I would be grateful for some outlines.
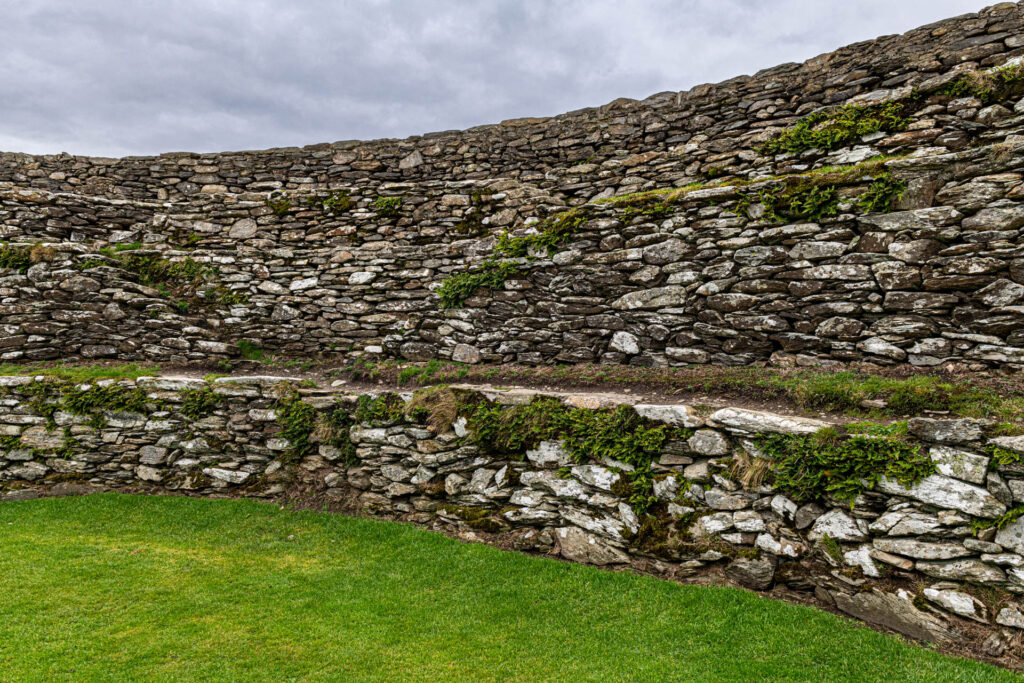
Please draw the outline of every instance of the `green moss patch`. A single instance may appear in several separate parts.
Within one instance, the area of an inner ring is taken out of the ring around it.
[[[542,441],[562,441],[573,460],[578,463],[615,461],[632,467],[631,471],[624,473],[621,478],[629,481],[629,502],[641,516],[654,504],[652,464],[660,455],[663,445],[668,439],[688,439],[694,431],[653,423],[641,417],[630,406],[620,406],[614,409],[593,410],[569,407],[554,398],[542,397],[522,406],[503,407],[486,401],[478,403],[468,419],[467,427],[471,434],[471,440],[487,453],[524,457],[526,451],[535,448]]]
[[[867,135],[878,132],[890,133],[905,130],[910,122],[909,116],[917,101],[908,99],[873,105],[849,105],[835,109],[813,112],[778,134],[757,150],[764,154],[776,154],[783,153],[796,154],[811,149],[830,150],[845,146]]]
[[[913,485],[935,471],[935,464],[921,445],[909,442],[900,436],[879,436],[864,434],[867,429],[858,429],[861,434],[849,434],[839,428],[827,428],[810,435],[762,434],[755,439],[756,447],[772,461],[771,472],[774,487],[798,502],[804,502],[832,497],[852,504],[855,498],[876,484],[884,477],[893,479],[905,486]]]

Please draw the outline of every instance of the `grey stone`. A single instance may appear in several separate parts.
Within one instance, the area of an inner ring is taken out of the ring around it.
[[[737,558],[727,565],[724,571],[727,577],[745,587],[757,590],[767,590],[774,582],[774,578],[777,565],[777,560],[773,555],[765,554],[757,558]]]
[[[908,431],[919,438],[929,441],[948,444],[959,444],[980,441],[983,435],[981,422],[973,419],[940,419],[915,417],[908,420]]]
[[[1024,554],[1024,517],[1020,517],[1012,523],[1007,525],[996,534],[994,542],[1005,548],[1009,549],[1019,554]]]
[[[808,538],[812,540],[819,540],[826,536],[838,541],[857,542],[867,540],[867,524],[862,520],[856,519],[839,510],[833,509],[817,518],[808,534]]]
[[[824,422],[809,418],[779,415],[767,412],[736,408],[724,408],[715,412],[709,417],[709,421],[722,426],[726,428],[748,433],[769,432],[795,434],[807,434],[814,433],[828,425]]]
[[[868,622],[886,627],[915,639],[933,642],[948,642],[954,639],[949,627],[940,619],[915,607],[909,595],[884,592],[877,588],[851,595],[843,592],[831,593],[836,605],[841,611]]]
[[[914,538],[875,538],[872,542],[874,547],[882,551],[917,559],[934,560],[953,559],[970,556],[975,553],[959,544],[930,542],[920,541]]]
[[[457,344],[452,351],[452,360],[459,363],[476,364],[480,363],[482,359],[480,351],[476,347],[465,344]]]
[[[947,446],[934,446],[929,451],[930,458],[936,465],[936,469],[940,474],[976,484],[984,484],[985,482],[990,458],[972,453],[951,448]]]
[[[667,286],[665,287],[647,289],[629,293],[612,302],[611,307],[616,310],[653,309],[669,308],[682,305],[687,300],[686,287],[678,286]]]
[[[561,527],[556,530],[556,536],[562,556],[573,561],[597,565],[622,564],[629,562],[629,556],[621,550],[609,545],[595,536],[575,527]]]
[[[729,441],[720,433],[714,430],[708,429],[699,429],[687,441],[688,446],[695,452],[700,455],[709,457],[727,455],[730,451]]]
[[[893,495],[901,495],[940,507],[958,510],[977,517],[995,518],[1006,512],[1006,508],[985,489],[939,474],[934,474],[909,487],[905,487],[894,480],[884,477],[879,481],[878,490]]]
[[[928,576],[942,579],[983,583],[1000,582],[1005,581],[1006,577],[1005,573],[997,567],[985,563],[977,559],[960,559],[948,561],[920,561],[915,564],[916,570]]]

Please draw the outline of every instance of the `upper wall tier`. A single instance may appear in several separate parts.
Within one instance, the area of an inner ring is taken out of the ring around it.
[[[0,226],[0,271],[0,362],[105,357],[183,362],[238,355],[240,342],[296,357],[317,354],[512,363],[629,363],[639,365],[868,362],[930,366],[957,361],[969,369],[1024,368],[1024,51],[1021,4],[1005,5],[724,84],[535,121],[518,122],[425,138],[222,155],[174,155],[116,160],[4,155],[0,168]]]
[[[773,133],[807,112],[882,90],[923,84],[956,68],[997,65],[1024,51],[1024,17],[1020,3],[1003,3],[984,10],[895,35],[851,45],[800,64],[786,64],[712,85],[702,85],[685,92],[658,93],[642,101],[620,99],[601,107],[585,109],[550,118],[519,119],[462,131],[451,131],[400,140],[358,141],[251,152],[212,154],[181,153],[119,159],[0,154],[0,180],[53,191],[145,199],[178,200],[200,193],[263,191],[284,188],[299,189],[328,184],[351,185],[366,178],[377,182],[480,179],[512,177],[583,200],[600,194],[685,184],[709,175],[785,172],[791,161],[777,163],[753,150]]]

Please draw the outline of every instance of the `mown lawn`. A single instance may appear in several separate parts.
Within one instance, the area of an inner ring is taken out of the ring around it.
[[[1019,680],[1010,674],[975,662],[952,659],[818,611],[764,599],[740,590],[694,587],[504,552],[393,523],[285,510],[258,502],[107,495],[0,503],[0,681],[91,681],[482,680],[721,681],[744,680],[958,681]]]

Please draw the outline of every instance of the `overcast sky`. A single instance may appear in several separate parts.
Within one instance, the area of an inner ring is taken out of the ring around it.
[[[992,2],[971,0],[221,0],[0,0],[0,150],[118,156],[173,151],[219,151],[298,145],[357,138],[398,137],[496,122],[509,118],[546,115],[718,81],[788,61],[801,61],[844,45],[977,10]]]

